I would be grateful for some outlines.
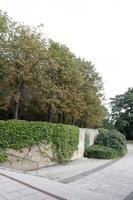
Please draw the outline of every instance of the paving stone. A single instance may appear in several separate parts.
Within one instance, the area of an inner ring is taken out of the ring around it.
[[[56,198],[53,198],[43,193],[37,191],[29,187],[23,185],[14,181],[9,179],[2,176],[0,176],[0,181],[1,179],[0,186],[0,200],[46,200],[48,199],[51,200]]]
[[[78,179],[74,180],[68,184],[63,184],[59,182],[52,181],[42,177],[26,174],[20,173],[13,171],[6,170],[0,169],[0,173],[2,173],[6,175],[30,185],[36,188],[35,190],[25,185],[21,188],[21,184],[4,177],[0,176],[0,192],[4,191],[3,192],[1,196],[2,200],[6,198],[6,200],[11,200],[12,196],[14,199],[12,200],[48,200],[56,199],[36,190],[38,189],[43,190],[56,195],[65,199],[72,200],[124,200],[129,200],[133,199],[133,192],[132,194],[133,186],[133,175],[132,171],[133,167],[133,144],[128,145],[128,154],[124,157],[111,165],[109,165],[99,170],[95,170],[95,173],[90,173],[80,177],[77,173]],[[72,172],[74,168],[72,165]],[[62,177],[59,178],[64,178],[64,176]],[[85,167],[88,168],[88,166]]]

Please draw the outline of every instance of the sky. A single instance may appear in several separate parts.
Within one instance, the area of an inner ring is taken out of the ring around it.
[[[104,92],[107,100],[118,94],[124,93],[129,87],[133,87],[133,0],[0,0],[0,9],[7,12],[10,17],[17,21],[23,22],[31,26],[36,26],[41,23],[45,24],[43,30],[45,35],[57,42],[67,45],[74,54],[92,62],[95,66],[97,72],[98,71],[102,77],[104,85]]]

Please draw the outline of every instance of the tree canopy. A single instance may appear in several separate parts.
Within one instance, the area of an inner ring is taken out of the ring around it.
[[[112,111],[112,118],[114,122],[116,128],[122,132],[126,134],[127,139],[133,139],[133,88],[129,88],[125,93],[120,95],[116,95],[115,98],[112,98],[110,103]]]
[[[48,121],[61,123],[74,124],[83,127],[92,127],[99,126],[101,123],[105,114],[103,104],[102,106],[103,92],[102,94],[103,88],[102,80],[92,63],[83,59],[76,57],[69,49],[69,48],[50,39],[46,40],[39,27],[33,28],[18,22],[14,22],[7,14],[0,11],[0,100],[0,119],[9,119],[13,118],[17,119],[36,120]]]

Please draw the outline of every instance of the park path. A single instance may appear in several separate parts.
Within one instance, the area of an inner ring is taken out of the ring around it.
[[[66,164],[56,165],[43,168],[40,168],[38,171],[38,175],[42,177],[47,178],[51,180],[53,180],[65,183],[69,182],[69,179],[72,179],[74,176],[77,179],[78,176],[87,172],[91,172],[91,171],[100,167],[102,167],[108,165],[113,160],[106,160],[82,158],[82,159],[75,160],[70,162]],[[31,174],[36,175],[36,170],[34,171],[30,171],[27,173]]]
[[[0,175],[0,200],[53,200],[57,199],[46,194],[33,189],[34,188],[28,187],[25,185],[10,179],[6,177]]]
[[[127,155],[113,164],[94,173],[88,175],[75,181],[76,180],[71,180],[68,184],[74,187],[79,188],[85,191],[90,191],[99,194],[99,196],[102,194],[109,195],[108,200],[120,200],[124,199],[133,200],[133,144],[128,144],[128,151]]]
[[[103,162],[98,160],[92,160],[93,166],[95,168],[90,167],[89,169],[87,164],[85,169],[85,163],[87,163],[87,160],[84,160],[84,164],[80,164],[76,166],[82,168],[78,172],[79,174],[75,173],[72,174],[68,173],[69,176],[60,176],[58,181],[49,180],[43,177],[12,171],[5,169],[0,168],[0,200],[4,200],[5,199],[9,200],[14,199],[21,200],[19,199],[28,200],[38,200],[53,199],[84,200],[133,200],[133,172],[132,174],[133,166],[133,144],[128,144],[128,152],[126,156],[121,159],[116,160],[112,161],[111,160]],[[70,165],[77,164],[74,162],[72,162],[67,169],[71,166],[74,173],[74,167]],[[62,169],[58,166],[54,166],[54,174],[56,167]],[[67,182],[63,181],[67,179]]]

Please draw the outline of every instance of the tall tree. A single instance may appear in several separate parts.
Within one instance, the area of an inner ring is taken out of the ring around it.
[[[41,34],[33,29],[33,30],[29,27],[22,24],[16,23],[9,18],[5,15],[0,17],[4,19],[3,28],[4,30],[5,24],[8,24],[7,29],[3,32],[1,32],[0,47],[1,45],[0,55],[5,62],[1,64],[1,71],[4,70],[4,72],[1,77],[0,95],[1,97],[1,105],[8,109],[10,107],[12,107],[12,112],[14,112],[14,118],[18,119],[19,115],[19,110],[20,104],[28,104],[30,99],[34,96],[36,96],[36,100],[39,97],[42,85],[42,81],[41,77],[43,76],[42,72],[42,68],[46,62],[47,58],[47,53],[45,45],[45,41],[41,38]]]
[[[112,119],[114,120],[115,126],[118,130],[122,132],[126,135],[127,139],[133,139],[133,88],[129,88],[125,93],[120,95],[116,95],[115,98],[111,98],[111,102],[110,103],[112,111]]]
[[[99,126],[104,116],[104,109],[102,105],[102,100],[103,96],[102,91],[102,80],[92,63],[76,57],[66,46],[58,43],[51,40],[47,41],[41,32],[39,28],[31,28],[28,26],[15,22],[4,13],[0,12],[0,100],[0,118],[2,119],[17,118],[31,120],[40,120],[72,124],[85,127],[92,127]]]

